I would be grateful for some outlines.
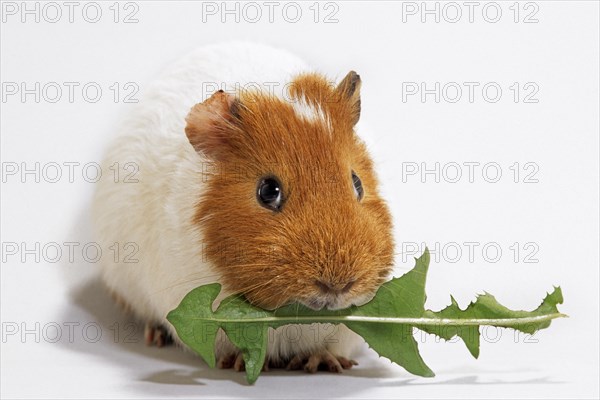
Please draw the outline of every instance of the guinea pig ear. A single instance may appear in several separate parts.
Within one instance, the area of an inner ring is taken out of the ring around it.
[[[350,107],[350,111],[353,125],[357,123],[360,117],[361,106],[360,95],[361,80],[359,75],[354,71],[350,71],[339,84],[335,90],[339,94],[342,101],[347,101]]]
[[[186,117],[187,124],[185,130],[188,140],[197,151],[214,160],[219,160],[223,158],[227,152],[227,145],[232,133],[232,129],[236,128],[236,122],[238,117],[237,113],[239,105],[235,96],[224,92],[223,90],[219,90],[209,98],[203,102],[195,105]]]

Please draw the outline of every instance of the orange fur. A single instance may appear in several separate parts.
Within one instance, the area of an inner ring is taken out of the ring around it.
[[[320,75],[310,74],[298,76],[289,88],[289,100],[296,101],[303,98],[306,103],[321,108],[327,120],[308,121],[299,116],[287,101],[258,92],[241,93],[238,98],[219,92],[205,102],[195,106],[188,117],[186,132],[191,143],[212,163],[206,169],[207,189],[197,200],[195,223],[203,230],[205,255],[222,275],[221,283],[231,291],[245,294],[250,301],[265,308],[274,308],[293,301],[306,302],[321,292],[316,281],[326,281],[338,289],[355,280],[347,295],[350,299],[370,297],[387,277],[393,261],[392,220],[385,202],[379,197],[377,180],[371,159],[363,143],[353,131],[360,114],[359,76],[352,72],[335,88]],[[259,204],[256,197],[257,183],[262,177],[277,176],[282,185],[285,201],[281,212],[270,211]],[[363,182],[364,196],[359,202],[353,192],[351,171],[355,171]]]

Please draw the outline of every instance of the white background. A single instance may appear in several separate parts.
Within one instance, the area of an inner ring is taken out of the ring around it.
[[[1,397],[93,398],[178,397],[290,397],[563,398],[598,398],[598,136],[598,5],[596,1],[519,3],[519,21],[515,23],[513,2],[498,2],[502,15],[496,24],[484,20],[481,2],[469,23],[468,8],[459,2],[463,18],[451,24],[456,11],[439,2],[440,22],[432,15],[403,15],[401,2],[356,2],[320,4],[316,23],[313,2],[301,4],[302,16],[296,24],[285,20],[280,2],[270,23],[267,8],[262,2],[262,20],[251,24],[255,10],[239,6],[241,17],[203,14],[201,2],[136,2],[138,23],[122,23],[125,14],[136,9],[120,4],[119,23],[113,22],[112,2],[100,3],[103,15],[97,24],[84,21],[81,2],[69,23],[68,8],[60,3],[63,17],[54,24],[55,9],[47,9],[36,24],[34,15],[4,13],[1,34],[1,81],[34,84],[80,82],[72,104],[65,85],[61,100],[51,104],[52,91],[36,103],[33,95],[10,95],[3,89],[1,117],[3,172],[12,165],[79,162],[72,184],[64,166],[59,183],[35,182],[35,175],[2,176],[2,243],[29,247],[59,242],[64,252],[59,262],[3,252],[1,272]],[[342,375],[272,372],[263,374],[254,387],[246,386],[243,374],[208,369],[200,359],[175,348],[145,348],[139,326],[135,331],[95,279],[96,264],[83,261],[79,245],[71,262],[63,242],[90,243],[88,209],[94,185],[82,179],[82,165],[99,160],[118,123],[131,107],[121,99],[115,104],[111,84],[133,82],[142,89],[163,67],[195,46],[231,39],[244,39],[273,44],[295,52],[330,76],[342,76],[352,68],[362,75],[363,118],[373,131],[372,150],[396,224],[397,276],[412,267],[415,244],[427,243],[434,252],[428,283],[428,308],[439,309],[447,304],[451,293],[463,307],[485,289],[509,307],[533,309],[554,284],[562,287],[566,302],[560,309],[571,316],[530,338],[495,329],[484,331],[480,360],[473,360],[462,343],[438,343],[432,336],[418,336],[422,355],[438,376],[429,379],[412,376],[366,349],[358,358],[360,365]],[[426,82],[428,89],[454,81],[463,87],[462,99],[452,104],[456,92],[449,92],[436,103],[433,95],[403,97],[403,82]],[[87,82],[97,82],[104,92],[96,104],[82,98],[81,87]],[[494,103],[483,98],[481,87],[492,81],[502,88],[502,97]],[[439,162],[443,175],[403,175],[414,164],[431,169]],[[536,103],[524,103],[525,83],[537,84]],[[497,162],[503,174],[494,184],[494,169],[482,175],[482,165]],[[470,183],[464,162],[480,162]],[[472,103],[463,82],[478,82]],[[451,184],[456,172],[453,162],[462,166],[462,179]],[[523,18],[536,10],[537,23],[523,23]],[[521,169],[517,184],[511,166],[517,161]],[[521,96],[514,102],[513,82],[518,82]],[[324,17],[335,10],[334,23],[324,23]],[[536,182],[523,182],[534,167]],[[472,258],[464,242],[475,242]],[[98,326],[102,329],[100,341],[93,343]],[[127,332],[134,332],[132,344],[124,340]],[[495,17],[494,9],[488,7],[487,19]],[[63,335],[53,343],[59,325]]]

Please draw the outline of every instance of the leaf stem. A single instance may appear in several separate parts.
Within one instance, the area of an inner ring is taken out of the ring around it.
[[[317,322],[328,323],[360,322],[383,323],[388,323],[414,325],[435,325],[458,326],[479,326],[484,325],[511,326],[548,321],[557,318],[567,317],[567,315],[560,313],[551,314],[529,317],[524,317],[488,319],[484,318],[478,319],[459,319],[437,318],[407,318],[385,317],[354,316],[350,315],[346,316],[291,316],[233,319],[223,318],[198,318],[201,320],[226,324],[235,323],[262,323],[275,322],[282,325],[292,323],[313,323]]]

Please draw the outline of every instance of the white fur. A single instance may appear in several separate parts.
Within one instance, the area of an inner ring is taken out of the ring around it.
[[[331,134],[332,128],[331,121],[328,115],[319,104],[315,104],[307,102],[303,96],[291,102],[292,107],[296,115],[304,119],[309,122],[320,124],[326,126]]]
[[[173,327],[166,321],[166,314],[178,305],[184,295],[197,286],[218,281],[218,275],[211,264],[203,260],[201,253],[202,231],[192,222],[198,197],[203,190],[202,173],[202,159],[190,145],[184,132],[185,117],[193,105],[206,99],[211,93],[203,93],[206,88],[225,87],[232,90],[248,84],[273,87],[273,82],[281,83],[275,89],[284,87],[292,76],[309,68],[304,62],[287,52],[260,45],[243,43],[229,43],[199,48],[173,65],[144,94],[143,98],[121,127],[119,136],[110,148],[103,164],[104,175],[98,185],[93,208],[96,239],[103,249],[102,276],[108,287],[124,300],[138,316],[145,320],[164,324],[176,338]],[[308,325],[300,325],[301,334],[298,340],[294,340],[297,332],[288,330],[286,339],[285,326],[276,330],[269,345],[268,355],[272,360],[284,359],[298,353],[307,354],[327,348],[336,355],[348,357],[358,341],[356,335],[341,325],[333,336],[332,326],[322,325],[318,334]],[[140,171],[133,177],[138,183],[123,182],[124,163],[135,163]],[[123,259],[132,247],[123,248],[129,243],[135,243],[140,248],[134,256],[138,262],[128,263]],[[228,342],[219,340],[218,355],[234,350]],[[122,167],[119,182],[115,183],[115,176],[109,168],[116,162]],[[115,243],[120,247],[118,263],[113,261],[113,252],[108,249]],[[218,301],[228,294],[223,292]]]

